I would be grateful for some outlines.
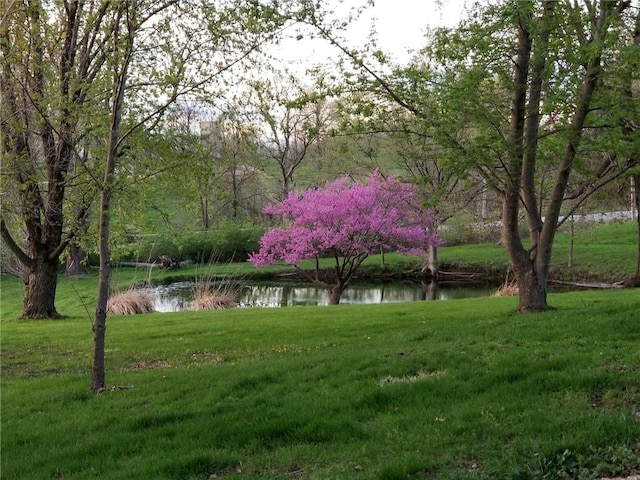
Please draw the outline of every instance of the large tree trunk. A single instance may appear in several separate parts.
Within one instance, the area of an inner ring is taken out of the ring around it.
[[[547,288],[546,275],[538,275],[532,261],[526,261],[519,265],[514,265],[515,269],[515,273],[519,290],[519,301],[517,309],[519,313],[537,312],[542,311],[548,308],[547,301]],[[545,279],[541,281],[540,277]]]
[[[38,257],[35,262],[29,269],[27,282],[24,293],[22,318],[33,319],[40,319],[44,318],[57,319],[62,317],[57,311],[55,307],[55,295],[57,286],[58,266],[58,259],[50,260],[42,257]]]

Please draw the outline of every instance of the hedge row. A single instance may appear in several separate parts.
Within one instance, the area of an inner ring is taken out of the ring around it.
[[[250,253],[256,251],[259,247],[259,242],[265,231],[264,227],[252,225],[242,225],[227,223],[207,232],[199,232],[180,235],[153,235],[135,238],[125,249],[126,253],[119,255],[119,260],[124,261],[151,262],[159,261],[163,255],[179,261],[193,261],[197,263],[245,261]]]

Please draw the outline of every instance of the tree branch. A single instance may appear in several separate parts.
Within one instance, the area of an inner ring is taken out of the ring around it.
[[[29,267],[33,266],[35,263],[33,259],[29,257],[15,241],[12,236],[8,230],[4,217],[0,217],[0,235],[9,249],[15,254],[17,258],[24,266]]]

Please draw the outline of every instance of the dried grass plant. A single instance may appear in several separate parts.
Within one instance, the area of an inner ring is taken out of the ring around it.
[[[498,288],[492,295],[493,297],[516,296],[519,294],[519,289],[517,283],[517,279],[509,280],[507,273],[507,277],[504,283],[498,287]]]
[[[198,294],[195,298],[192,305],[193,310],[199,311],[204,310],[212,310],[228,308],[235,306],[236,302],[236,297],[233,292],[221,290],[214,290],[209,292]]]
[[[516,279],[508,283],[503,284],[491,295],[494,297],[515,296],[519,294],[519,290]]]
[[[236,306],[237,296],[232,287],[228,282],[223,281],[217,285],[211,277],[205,277],[196,278],[194,290],[194,300],[192,304],[192,309],[197,311],[230,308]]]
[[[148,289],[128,289],[110,295],[107,305],[107,315],[126,315],[137,314],[154,313],[154,308],[153,295]]]

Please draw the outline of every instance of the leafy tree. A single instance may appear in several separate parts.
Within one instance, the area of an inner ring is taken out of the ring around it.
[[[630,1],[543,2],[506,0],[490,5],[478,3],[471,18],[457,27],[437,31],[423,53],[427,60],[423,68],[404,71],[402,75],[388,74],[388,69],[375,69],[375,61],[384,57],[378,53],[373,60],[345,47],[322,22],[322,15],[312,20],[319,32],[342,50],[382,97],[398,104],[418,118],[430,122],[435,140],[449,151],[448,156],[458,164],[476,170],[500,196],[502,205],[503,239],[518,281],[520,313],[547,309],[547,285],[553,240],[558,227],[564,221],[561,212],[570,196],[575,209],[598,189],[617,178],[638,161],[628,154],[637,144],[637,132],[624,134],[624,124],[637,121],[637,101],[630,101],[621,87],[629,76],[637,78],[638,50],[626,40],[635,28]],[[571,177],[578,172],[589,181],[580,186],[577,181],[570,189]],[[527,241],[520,234],[523,217],[529,232]],[[422,91],[434,96],[434,101],[423,103]],[[541,173],[547,176],[543,189],[538,188]],[[597,151],[611,153],[598,157]]]
[[[107,2],[87,15],[81,2],[65,2],[46,5],[40,1],[9,2],[0,27],[0,87],[2,97],[0,119],[2,130],[3,182],[18,201],[17,211],[9,212],[4,209],[0,218],[0,232],[3,240],[24,266],[28,274],[25,290],[22,317],[27,318],[60,318],[55,306],[55,295],[60,257],[77,233],[87,214],[88,204],[80,202],[71,218],[64,219],[64,200],[73,178],[69,173],[74,159],[81,157],[81,143],[95,111],[93,107],[100,95],[94,83],[107,61],[107,51],[104,47],[108,39],[108,25],[112,18],[108,13]],[[25,239],[9,218],[10,212],[20,217],[25,234]]]
[[[266,164],[270,164],[275,167],[280,184],[279,198],[285,198],[295,185],[295,174],[308,157],[312,146],[316,145],[329,128],[331,116],[326,100],[311,93],[293,75],[276,73],[273,79],[268,81],[264,80],[252,82],[247,108],[256,125],[262,126],[262,147],[259,152]]]
[[[258,181],[262,164],[262,160],[258,154],[259,144],[257,127],[243,120],[237,112],[227,111],[218,116],[215,120],[208,122],[201,122],[201,138],[210,160],[210,170],[215,174],[215,180],[208,193],[215,203],[214,217],[240,221],[257,217],[263,204]]]
[[[572,171],[587,166],[588,151],[594,148],[585,136],[585,131],[594,127],[600,120],[596,112],[611,113],[602,85],[606,84],[608,71],[612,70],[612,50],[626,47],[620,43],[625,2],[586,2],[586,9],[551,1],[539,4],[532,2],[508,2],[495,10],[488,9],[480,20],[482,24],[474,24],[465,30],[458,31],[459,53],[466,48],[465,58],[474,58],[469,69],[462,66],[463,58],[448,57],[443,48],[438,50],[443,59],[452,59],[466,87],[478,92],[486,113],[481,113],[467,102],[460,102],[466,110],[471,109],[480,128],[473,134],[476,140],[494,142],[491,160],[481,163],[502,198],[503,240],[515,272],[519,288],[519,312],[541,311],[547,308],[546,292],[553,244]],[[547,161],[555,166],[548,197],[541,197],[536,190],[536,170]],[[530,247],[524,243],[520,233],[521,208],[524,213],[529,232]],[[561,128],[551,129],[544,123],[546,115],[555,116],[561,124]],[[494,43],[493,48],[471,45],[480,35]],[[502,49],[509,58],[508,64],[497,58],[491,50]],[[500,100],[500,92],[509,93],[509,109]],[[593,192],[594,182],[580,194],[584,198]],[[483,116],[491,122],[482,121]]]
[[[220,1],[215,4],[149,0],[148,4],[144,2],[118,2],[113,6],[114,21],[107,41],[111,54],[106,72],[107,102],[106,122],[102,123],[104,135],[103,166],[98,217],[99,231],[100,274],[94,324],[94,357],[91,390],[97,393],[105,388],[104,348],[110,273],[110,228],[111,204],[117,177],[119,163],[127,158],[127,142],[138,130],[153,128],[167,109],[179,99],[198,91],[203,92],[224,74],[258,48],[261,43],[270,39],[279,25],[269,8],[264,9],[254,2],[243,3]]]
[[[56,318],[60,316],[55,307],[55,294],[61,255],[85,227],[90,205],[81,201],[95,202],[99,191],[114,190],[115,184],[106,185],[102,160],[113,154],[126,164],[130,135],[141,128],[154,129],[169,105],[182,96],[196,92],[212,96],[211,79],[220,78],[276,34],[283,23],[296,15],[282,15],[273,8],[256,2],[148,0],[136,2],[121,2],[78,0],[31,0],[20,2],[8,2],[0,23],[0,77],[3,173],[2,184],[13,202],[4,203],[0,221],[0,236],[27,270],[23,315],[27,318]],[[126,118],[121,134],[116,134],[116,150],[110,153],[113,125],[113,85],[120,82],[126,105],[121,111]],[[88,151],[89,161],[81,164],[73,160],[85,157]],[[295,8],[296,2],[287,2],[286,8]],[[90,181],[80,181],[80,175],[86,175]],[[86,185],[91,185],[94,191],[87,194]],[[76,207],[67,204],[73,199]]]
[[[260,250],[250,256],[250,261],[257,266],[271,264],[281,260],[297,267],[303,259],[316,259],[316,273],[315,282],[321,283],[318,276],[318,258],[327,255],[334,258],[336,281],[331,291],[330,304],[338,304],[342,293],[358,268],[369,255],[383,251],[395,250],[411,254],[424,254],[428,246],[440,244],[435,227],[436,219],[432,212],[422,208],[419,192],[413,185],[402,183],[391,177],[384,179],[378,172],[374,172],[365,183],[353,182],[346,177],[326,184],[323,188],[311,189],[301,192],[291,192],[287,198],[277,205],[266,207],[265,212],[284,219],[288,225],[271,229],[262,237]]]

